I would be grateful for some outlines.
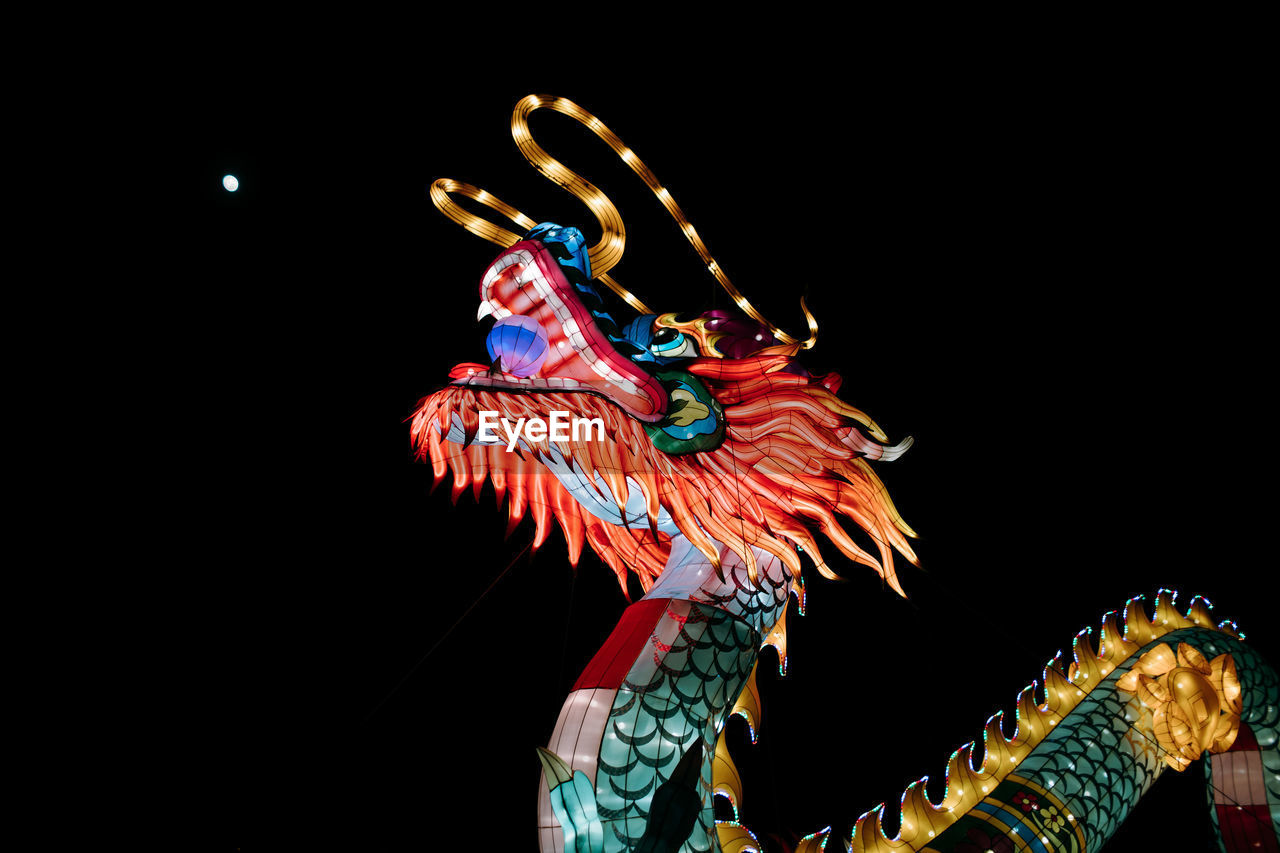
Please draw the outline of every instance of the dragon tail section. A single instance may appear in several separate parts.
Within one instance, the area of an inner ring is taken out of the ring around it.
[[[852,853],[882,853],[908,850],[938,853],[971,849],[1025,849],[1079,853],[1100,850],[1160,774],[1171,767],[1180,771],[1205,756],[1210,802],[1224,852],[1280,850],[1280,684],[1273,669],[1248,647],[1233,622],[1213,623],[1207,601],[1197,595],[1185,613],[1175,610],[1176,592],[1161,589],[1150,617],[1138,597],[1127,601],[1121,621],[1114,612],[1104,615],[1097,649],[1082,630],[1073,643],[1073,659],[1066,667],[1057,656],[1046,665],[1041,683],[1025,687],[1016,700],[1017,729],[1011,739],[1002,733],[1000,712],[986,722],[981,762],[975,766],[972,741],[954,752],[947,765],[945,795],[936,805],[926,795],[927,777],[909,785],[903,794],[896,837],[884,831],[882,805],[859,817],[848,845]]]

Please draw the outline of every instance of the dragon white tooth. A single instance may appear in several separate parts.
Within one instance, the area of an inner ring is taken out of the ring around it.
[[[494,314],[494,307],[488,300],[481,302],[477,313],[476,320],[479,321],[485,317]]]

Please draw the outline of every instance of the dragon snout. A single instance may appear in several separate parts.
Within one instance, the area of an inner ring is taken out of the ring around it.
[[[486,341],[491,364],[458,364],[450,374],[453,383],[529,393],[546,392],[587,392],[602,395],[636,418],[649,424],[664,418],[668,404],[667,393],[659,379],[618,350],[624,344],[611,317],[604,310],[589,277],[589,261],[578,230],[545,225],[530,231],[531,235],[507,248],[487,269],[480,284],[480,304],[476,319],[495,318]]]

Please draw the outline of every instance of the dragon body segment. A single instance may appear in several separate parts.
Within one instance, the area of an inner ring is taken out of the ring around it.
[[[565,100],[533,96],[518,105],[512,128],[525,156],[601,214],[605,238],[590,249],[578,229],[534,221],[475,188],[442,179],[431,190],[437,206],[468,229],[505,247],[481,277],[479,319],[489,318],[488,363],[463,363],[450,371],[450,385],[422,399],[412,417],[413,444],[439,480],[451,474],[454,496],[489,482],[508,506],[509,530],[529,514],[539,548],[558,524],[574,565],[588,544],[615,573],[624,592],[633,573],[646,594],[631,605],[567,696],[547,747],[537,750],[543,771],[538,797],[538,836],[542,851],[684,853],[765,851],[761,843],[737,821],[716,821],[715,797],[725,797],[736,815],[742,787],[721,734],[730,715],[741,714],[755,733],[760,711],[754,675],[761,646],[772,643],[786,666],[785,611],[792,594],[804,605],[804,560],[825,577],[835,577],[820,550],[827,546],[874,570],[900,595],[894,554],[914,564],[910,530],[871,465],[892,461],[910,446],[910,438],[892,445],[874,421],[839,397],[840,376],[811,374],[795,357],[816,340],[816,323],[806,310],[812,336],[802,342],[769,325],[731,285],[652,173],[601,122]],[[930,801],[924,778],[905,789],[896,819],[879,807],[859,818],[850,839],[837,842],[826,829],[800,841],[799,853],[844,847],[853,851],[1097,851],[1161,772],[1207,757],[1211,801],[1226,851],[1280,850],[1280,694],[1275,673],[1243,643],[1231,623],[1214,625],[1201,598],[1179,615],[1171,593],[1162,590],[1149,617],[1137,600],[1105,617],[1096,649],[1082,631],[1069,663],[1055,658],[1017,700],[1012,734],[999,713],[985,724],[980,762],[971,743],[950,756],[942,800]],[[657,194],[749,320],[716,311],[694,316],[654,313],[604,273],[621,256],[622,222],[603,196],[533,144],[524,118],[541,105],[573,116],[611,145]],[[458,192],[503,213],[526,229],[521,236],[484,222],[447,200]],[[606,309],[594,282],[607,284],[641,314],[621,324]],[[597,433],[556,432],[556,413],[598,425]],[[855,525],[872,544],[864,549],[842,526]]]
[[[947,765],[945,793],[936,805],[925,795],[927,777],[907,787],[902,797],[895,836],[885,832],[883,804],[858,819],[851,841],[851,851],[967,851],[972,850],[1099,851],[1163,771],[1184,768],[1204,756],[1207,792],[1224,851],[1274,849],[1280,833],[1280,682],[1271,667],[1243,642],[1229,621],[1215,626],[1201,597],[1183,615],[1174,610],[1175,593],[1161,589],[1151,618],[1137,598],[1126,604],[1122,628],[1113,612],[1104,617],[1099,648],[1095,650],[1083,630],[1075,639],[1073,661],[1050,660],[1044,671],[1041,690],[1032,683],[1017,697],[1015,733],[1005,736],[1001,712],[987,720],[979,762],[972,742],[953,753]],[[1171,690],[1143,683],[1154,671],[1177,675],[1185,684]]]
[[[751,585],[745,565],[728,549],[721,553],[724,581],[719,580],[710,562],[685,540],[673,545],[671,564],[648,594],[625,612],[616,629],[580,677],[564,705],[549,747],[556,754],[573,757],[589,775],[595,769],[595,804],[605,831],[604,851],[636,850],[643,842],[657,801],[686,799],[692,827],[681,834],[682,850],[717,850],[713,795],[718,780],[715,768],[719,734],[754,671],[760,647],[783,617],[792,580],[780,563],[761,553],[762,583]],[[556,850],[561,823],[545,780],[539,794],[539,832],[544,850]],[[678,763],[694,752],[699,772],[661,798],[659,789],[672,783]]]

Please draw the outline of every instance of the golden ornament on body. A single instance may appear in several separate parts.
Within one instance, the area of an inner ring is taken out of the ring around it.
[[[1181,772],[1205,752],[1218,753],[1227,751],[1234,741],[1240,725],[1240,686],[1233,659],[1225,653],[1210,661],[1195,648],[1180,642],[1176,655],[1168,644],[1162,643],[1139,658],[1132,669],[1117,681],[1120,690],[1136,694],[1144,706],[1152,710],[1152,733],[1164,752],[1164,761]]]

